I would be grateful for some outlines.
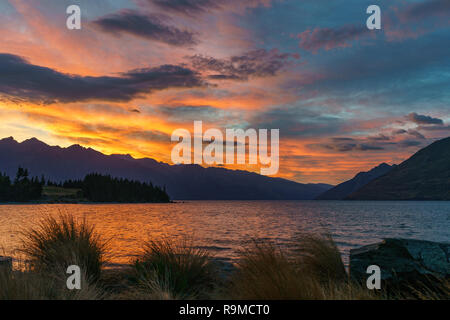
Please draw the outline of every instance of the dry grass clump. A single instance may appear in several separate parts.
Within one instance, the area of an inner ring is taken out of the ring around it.
[[[18,270],[14,271],[3,268],[0,272],[0,300],[97,300],[105,297],[105,293],[96,283],[100,276],[105,261],[106,245],[94,231],[93,227],[84,220],[76,220],[73,216],[62,214],[58,217],[49,216],[43,219],[34,227],[22,231],[22,247],[17,251],[22,254],[22,258],[19,262]],[[66,269],[71,265],[78,265],[81,270],[81,290],[68,290],[67,285],[67,280],[69,276]]]
[[[66,286],[66,279],[67,275],[63,272],[52,274],[52,275],[40,273],[29,269],[23,269],[20,271],[13,271],[5,269],[0,269],[0,300],[98,300],[105,297],[105,293],[95,285],[88,282],[85,275],[81,274],[81,290],[68,290]]]
[[[253,245],[241,252],[241,257],[227,293],[228,297],[233,299],[254,300],[301,300],[356,299],[373,299],[377,298],[372,292],[352,282],[348,278],[338,250],[330,237],[321,237],[305,235],[298,238],[297,245],[293,250],[283,250],[271,242],[266,241],[260,242],[254,241]]]
[[[50,216],[46,217],[36,226],[22,232],[23,238],[23,247],[20,251],[22,252],[29,263],[30,267],[37,272],[51,274],[58,274],[66,270],[69,265],[78,265],[81,269],[89,282],[92,283],[99,279],[106,255],[106,245],[94,231],[94,227],[89,225],[85,219],[77,220],[71,215],[62,214],[57,218]]]
[[[20,272],[14,272],[4,269],[0,270],[0,300],[40,300],[52,297],[53,293],[51,286],[44,278],[32,273]]]
[[[298,265],[302,272],[313,275],[314,278],[326,283],[331,280],[334,282],[342,282],[347,280],[348,278],[340,253],[335,243],[330,235],[319,236],[317,235],[305,234],[298,237],[294,255],[294,259],[298,259]]]
[[[420,300],[450,300],[450,279],[446,279],[442,280],[439,284],[433,287],[431,286],[427,286],[429,287],[422,289],[424,290],[415,289],[415,296]]]
[[[271,242],[255,242],[248,248],[241,251],[241,256],[234,275],[231,280],[231,284],[228,294],[230,298],[235,299],[275,300],[296,299],[307,299],[311,293],[311,290],[316,291],[321,289],[318,287],[314,287],[315,283],[310,279],[298,276],[298,271],[295,264],[290,261],[285,253]]]
[[[389,298],[397,300],[450,300],[450,278],[443,279],[430,275],[419,280],[414,281],[414,283],[409,282],[404,284],[399,288],[394,288],[390,290]]]
[[[142,255],[135,261],[134,266],[138,291],[140,295],[165,299],[183,299],[206,298],[211,290],[213,289],[217,280],[217,272],[216,267],[207,251],[203,249],[196,248],[190,240],[173,241],[165,239],[164,240],[152,241],[145,243]]]

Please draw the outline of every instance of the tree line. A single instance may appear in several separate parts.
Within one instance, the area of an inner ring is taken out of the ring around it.
[[[23,168],[19,167],[15,177],[14,181],[11,181],[10,177],[5,174],[0,174],[0,201],[17,202],[25,202],[29,201],[38,200],[42,197],[43,185],[45,184],[44,180],[40,180],[36,177],[29,178],[29,174],[28,170]]]
[[[43,177],[40,179],[34,177],[30,179],[28,170],[19,167],[13,183],[6,174],[0,174],[0,201],[17,202],[24,202],[42,199],[44,186],[55,187],[77,189],[81,190],[81,197],[94,202],[144,203],[155,202],[170,202],[170,198],[165,189],[154,185],[150,182],[148,183],[121,178],[114,178],[109,175],[103,175],[95,173],[89,174],[82,180],[68,180],[57,183],[47,180]]]
[[[67,181],[66,186],[73,187],[82,186],[83,195],[91,201],[98,202],[144,203],[151,202],[169,202],[170,200],[165,188],[161,188],[150,183],[136,181],[120,178],[114,178],[108,175],[94,174],[90,174],[85,177],[83,181]]]

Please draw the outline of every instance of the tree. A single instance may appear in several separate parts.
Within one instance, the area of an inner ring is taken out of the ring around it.
[[[113,178],[108,175],[90,174],[85,177],[82,187],[84,196],[91,201],[100,202],[142,203],[155,202],[169,202],[170,198],[166,192],[160,188],[149,183],[144,183],[137,181],[131,181],[127,179],[117,178]]]
[[[1,173],[3,174],[0,174],[0,201],[9,201],[9,200],[11,196],[12,189],[10,177],[5,174]]]
[[[28,176],[29,174],[27,169],[23,169],[22,167],[19,167],[16,174],[16,178],[14,184],[19,183],[24,181],[28,181]]]
[[[10,179],[7,175],[3,174],[0,177],[0,200],[4,201],[25,202],[40,199],[42,195],[43,183],[36,177],[29,179],[29,174],[28,170],[21,167],[19,167],[16,174],[16,177],[12,185]]]

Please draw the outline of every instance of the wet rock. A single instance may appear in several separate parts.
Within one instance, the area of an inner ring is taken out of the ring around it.
[[[369,276],[366,272],[368,266],[373,265],[379,266],[381,270],[381,279],[385,285],[400,285],[403,283],[422,282],[432,279],[437,280],[450,277],[450,244],[427,241],[407,239],[386,239],[379,243],[370,245],[355,249],[350,251],[350,276],[354,279],[361,283],[365,283]]]

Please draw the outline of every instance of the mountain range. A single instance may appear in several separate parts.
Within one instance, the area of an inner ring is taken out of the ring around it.
[[[65,148],[50,146],[34,138],[19,143],[12,137],[0,140],[0,170],[13,178],[19,166],[29,169],[32,176],[44,176],[54,182],[59,182],[71,179],[83,179],[86,174],[93,173],[108,174],[114,177],[119,177],[148,182],[165,187],[173,200],[309,200],[313,199],[324,200],[450,200],[450,137],[439,140],[420,150],[401,164],[392,166],[383,163],[367,172],[360,172],[352,179],[334,187],[327,184],[303,184],[280,178],[273,178],[246,171],[213,167],[205,168],[198,165],[171,165],[148,158],[136,159],[128,155],[106,155],[92,149],[75,145]]]
[[[213,167],[205,168],[198,165],[171,165],[148,158],[136,159],[128,155],[106,155],[92,149],[74,145],[67,148],[62,148],[58,146],[50,146],[35,138],[29,139],[19,143],[12,137],[0,140],[0,170],[13,178],[19,166],[27,168],[33,176],[44,176],[54,182],[59,182],[71,179],[82,179],[89,173],[109,174],[114,177],[126,178],[151,183],[165,188],[173,200],[306,200],[313,199],[334,186],[326,184],[301,184],[285,179],[269,177],[246,171]]]
[[[385,163],[383,163],[367,172],[360,172],[352,179],[342,183],[327,191],[320,195],[315,199],[320,200],[342,200],[346,198],[357,191],[361,188],[377,178],[386,174],[392,170],[396,165],[391,166]]]
[[[408,159],[388,172],[388,173],[373,180],[346,198],[350,200],[450,200],[450,137],[436,141],[427,147],[420,150]]]

